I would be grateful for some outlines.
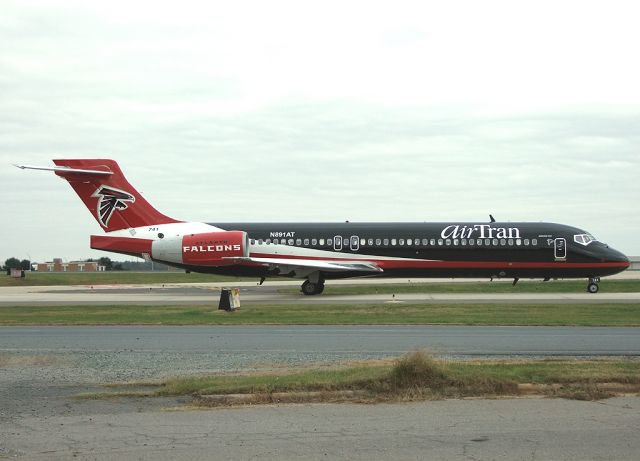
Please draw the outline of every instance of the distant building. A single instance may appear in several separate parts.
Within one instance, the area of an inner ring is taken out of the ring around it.
[[[63,262],[61,258],[54,258],[53,262],[37,263],[33,265],[35,271],[40,272],[100,272],[105,271],[105,266],[101,266],[98,262],[92,261],[79,261]]]

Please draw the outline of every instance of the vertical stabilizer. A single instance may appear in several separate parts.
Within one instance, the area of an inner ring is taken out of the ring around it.
[[[58,167],[53,169],[57,175],[67,180],[71,186],[82,200],[103,229],[108,232],[135,227],[139,227],[180,222],[161,213],[151,206],[127,180],[116,162],[108,159],[59,159],[53,161]]]

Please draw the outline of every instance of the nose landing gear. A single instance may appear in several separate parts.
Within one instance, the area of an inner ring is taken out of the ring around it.
[[[600,278],[598,277],[592,277],[594,278],[590,278],[588,284],[587,288],[587,292],[593,294],[598,292],[599,291],[599,287],[598,283],[600,282]]]

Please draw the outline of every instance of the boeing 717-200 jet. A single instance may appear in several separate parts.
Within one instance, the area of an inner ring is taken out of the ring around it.
[[[599,278],[626,270],[630,263],[626,256],[596,239],[586,231],[566,225],[540,222],[499,222],[389,223],[211,223],[180,221],[164,215],[151,206],[126,179],[116,161],[104,159],[54,159],[54,167],[15,166],[25,169],[49,170],[68,181],[106,233],[89,237],[91,248],[140,257],[195,272],[258,277],[263,281],[268,277],[283,276],[303,279],[302,292],[306,295],[321,294],[327,279],[369,276],[418,278],[422,277],[513,278],[514,284],[521,278],[588,278],[587,291],[597,293]]]

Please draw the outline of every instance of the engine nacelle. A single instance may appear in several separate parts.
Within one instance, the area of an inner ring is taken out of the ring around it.
[[[221,266],[235,264],[232,260],[223,258],[242,257],[247,257],[249,253],[248,235],[242,231],[222,231],[209,233],[191,234],[180,237],[166,238],[154,241],[152,245],[152,258],[156,260],[188,265],[215,266]]]

